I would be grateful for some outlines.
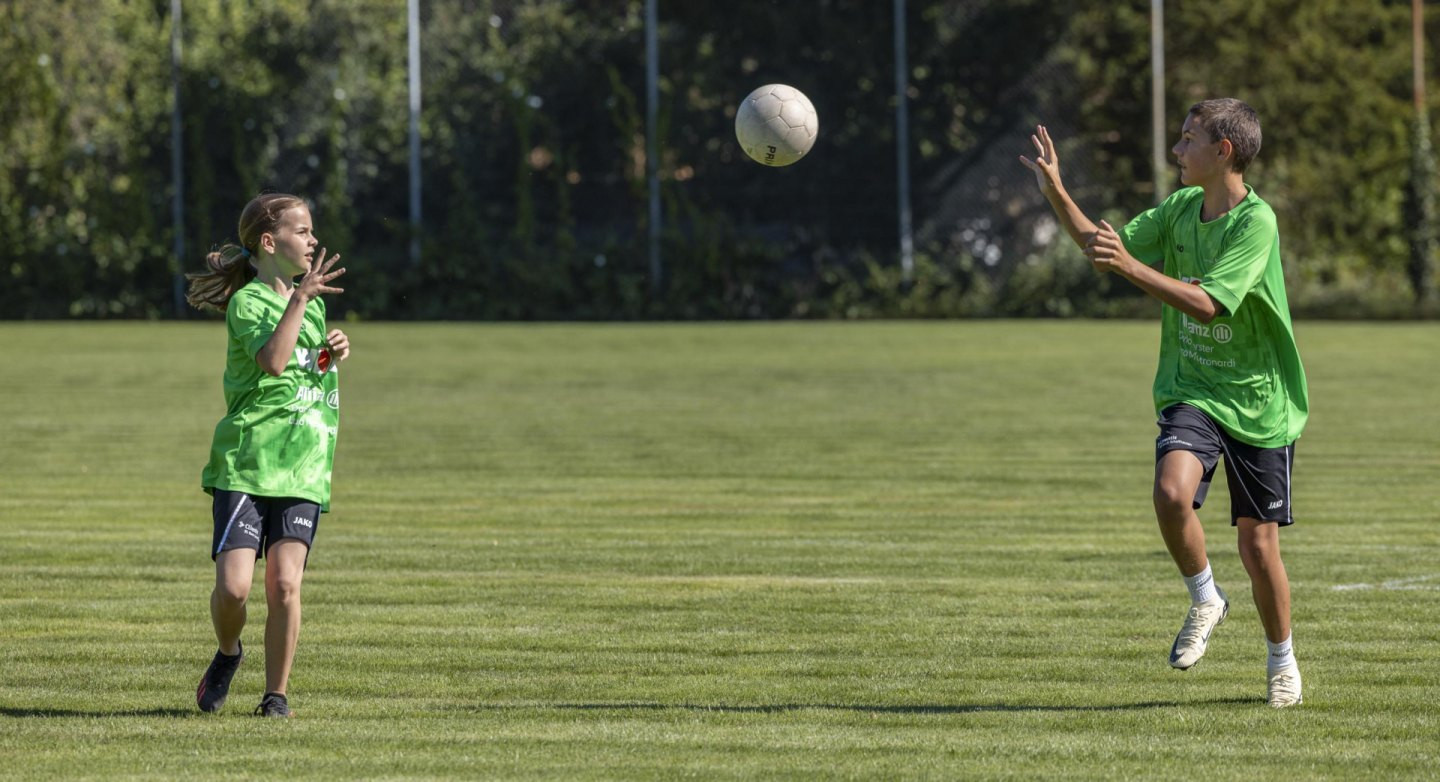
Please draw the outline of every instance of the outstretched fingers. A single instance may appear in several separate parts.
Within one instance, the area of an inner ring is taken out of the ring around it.
[[[337,253],[327,262],[321,268],[322,276],[322,280],[327,282],[345,273],[346,269],[343,267],[337,270],[331,271],[335,264],[340,260],[341,256]]]
[[[1049,133],[1047,127],[1042,125],[1037,127],[1040,135],[1040,139],[1043,144],[1045,159],[1053,166],[1058,165],[1058,157],[1055,143]]]
[[[301,287],[308,291],[313,291],[310,296],[322,294],[343,293],[343,288],[331,286],[327,284],[345,273],[345,268],[333,269],[341,257],[338,253],[326,258],[326,248],[321,248],[316,254],[314,260],[301,281]]]
[[[1059,189],[1060,172],[1054,144],[1044,125],[1037,125],[1030,138],[1035,151],[1035,158],[1019,156],[1020,162],[1035,175],[1038,186],[1044,193]]]

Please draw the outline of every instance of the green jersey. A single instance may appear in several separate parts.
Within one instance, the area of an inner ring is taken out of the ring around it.
[[[226,315],[228,351],[223,384],[227,413],[216,426],[209,463],[202,472],[202,487],[209,491],[217,488],[266,497],[288,497],[309,500],[329,509],[332,469],[339,414],[338,367],[326,343],[325,304],[317,297],[307,304],[294,353],[279,378],[262,371],[255,357],[276,330],[288,301],[257,279],[246,285],[230,299]]]
[[[1308,416],[1308,392],[1303,368],[1294,339],[1280,258],[1277,222],[1273,210],[1247,185],[1247,196],[1229,213],[1211,222],[1201,222],[1203,190],[1198,187],[1184,188],[1128,223],[1120,233],[1128,252],[1149,265],[1163,260],[1165,275],[1200,286],[1221,308],[1213,322],[1205,325],[1168,305],[1163,306],[1160,356],[1153,389],[1157,412],[1179,402],[1201,409],[1233,437],[1259,447],[1282,447],[1300,437]]]

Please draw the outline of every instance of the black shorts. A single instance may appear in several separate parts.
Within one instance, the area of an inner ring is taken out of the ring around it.
[[[1170,451],[1189,451],[1202,462],[1204,473],[1193,501],[1193,508],[1198,509],[1202,506],[1220,456],[1225,456],[1227,482],[1231,497],[1232,526],[1242,517],[1273,522],[1285,527],[1293,523],[1291,512],[1291,470],[1294,454],[1294,443],[1275,448],[1262,448],[1237,440],[1196,407],[1179,403],[1163,410],[1157,423],[1161,432],[1156,442],[1156,463]]]
[[[318,503],[296,498],[275,498],[261,497],[217,488],[213,490],[213,517],[214,527],[211,550],[212,561],[223,551],[245,548],[256,550],[262,557],[270,546],[284,539],[298,539],[309,548],[313,543],[321,511]]]

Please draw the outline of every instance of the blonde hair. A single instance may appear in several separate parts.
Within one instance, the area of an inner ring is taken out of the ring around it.
[[[251,200],[242,211],[238,227],[239,243],[229,242],[211,251],[205,258],[207,271],[186,274],[190,284],[186,295],[188,304],[198,309],[225,310],[231,297],[257,275],[251,259],[258,250],[258,242],[262,234],[278,229],[281,214],[288,209],[305,206],[305,202],[297,196],[280,193],[266,193]]]

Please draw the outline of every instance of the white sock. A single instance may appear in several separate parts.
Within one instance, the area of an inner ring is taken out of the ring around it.
[[[1219,596],[1215,586],[1211,568],[1208,563],[1201,573],[1183,578],[1190,593],[1193,602],[1206,602],[1217,599]]]
[[[1295,666],[1296,662],[1292,647],[1292,635],[1278,643],[1267,641],[1269,652],[1267,666],[1267,675],[1273,675],[1283,669]]]

